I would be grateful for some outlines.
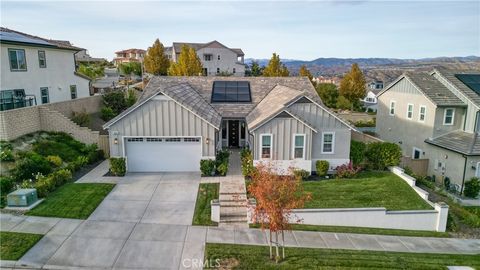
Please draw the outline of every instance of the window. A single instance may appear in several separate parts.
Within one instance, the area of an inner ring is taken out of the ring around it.
[[[451,108],[446,108],[444,112],[444,120],[443,124],[446,125],[453,125],[454,123],[454,117],[455,109]]]
[[[217,68],[216,73],[219,74],[220,72],[220,68]]]
[[[203,75],[206,76],[208,75],[208,69],[207,68],[203,68]]]
[[[233,68],[233,74],[237,73],[236,72],[236,68]]]
[[[41,89],[40,87],[41,97],[42,104],[49,103],[49,91],[48,87],[42,87]]]
[[[480,162],[477,162],[476,168],[475,177],[480,177]]]
[[[246,81],[215,81],[213,84],[212,96],[211,97],[211,102],[250,102],[251,100],[250,84]]]
[[[294,135],[294,141],[293,158],[296,159],[304,159],[305,157],[305,134],[298,134]]]
[[[182,140],[182,139],[177,137],[173,137],[171,138],[167,138],[166,137],[165,142],[181,142]]]
[[[204,54],[204,60],[207,61],[211,61],[213,57],[212,56],[211,54]]]
[[[324,154],[327,154],[334,153],[334,132],[323,132],[322,135],[322,151],[320,151]]]
[[[222,139],[227,139],[227,123],[228,123],[227,121],[223,121],[222,128]]]
[[[375,101],[375,99],[371,97],[367,97],[366,100],[367,102],[371,102],[374,103]]]
[[[412,158],[415,159],[420,159],[422,152],[422,150],[418,148],[414,147],[413,146]]]
[[[220,55],[219,56],[218,54],[217,59],[220,60]]]
[[[8,49],[9,55],[10,69],[13,71],[26,71],[27,67],[25,55],[25,51],[22,49]]]
[[[76,85],[70,85],[71,99],[76,99],[77,97],[77,90]]]
[[[424,122],[425,121],[426,111],[426,106],[420,106],[419,113],[419,119],[417,119],[421,122]]]
[[[39,67],[42,68],[46,68],[46,56],[45,51],[38,51]]]
[[[390,104],[390,109],[389,113],[390,115],[394,115],[395,113],[395,101],[391,101]]]
[[[407,107],[407,114],[406,118],[411,120],[413,118],[413,114],[414,106],[413,104],[408,104]]]
[[[245,139],[246,127],[246,123],[243,121],[241,121],[240,124],[240,134],[241,132],[240,137],[241,139]]]
[[[261,158],[271,158],[272,146],[272,135],[270,134],[262,134],[261,137]]]

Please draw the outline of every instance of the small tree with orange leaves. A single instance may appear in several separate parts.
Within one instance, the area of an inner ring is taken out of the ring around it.
[[[279,247],[282,246],[282,259],[285,259],[284,231],[292,229],[290,223],[294,217],[292,213],[292,209],[303,207],[305,202],[310,199],[310,194],[305,193],[300,179],[296,179],[293,174],[285,175],[279,175],[269,166],[263,165],[259,165],[252,176],[252,181],[248,188],[249,192],[253,195],[257,203],[252,215],[253,221],[261,225],[262,230],[269,229],[269,236],[270,258],[273,259],[272,248],[273,243],[276,251],[275,260],[277,264],[280,259],[279,251]],[[279,233],[281,233],[282,243],[279,242]],[[272,232],[276,238],[273,242]]]

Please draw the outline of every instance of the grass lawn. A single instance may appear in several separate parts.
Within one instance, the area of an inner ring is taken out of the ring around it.
[[[27,215],[53,217],[85,219],[90,215],[114,187],[114,184],[92,183],[67,183],[48,195],[44,202],[25,214]]]
[[[359,227],[333,226],[316,225],[296,224],[292,224],[292,230],[307,231],[333,232],[340,233],[370,234],[383,235],[409,236],[418,237],[435,237],[448,238],[450,237],[449,233],[445,232],[426,231],[412,230],[390,229]],[[250,224],[250,228],[260,228],[260,224]]]
[[[211,262],[211,266],[215,267],[216,259],[220,259],[220,264],[225,267],[220,269],[420,269],[424,270],[429,269],[446,269],[446,266],[455,265],[471,266],[478,269],[480,266],[480,255],[460,255],[438,254],[405,253],[391,252],[367,251],[324,249],[300,248],[286,248],[286,259],[277,265],[269,259],[269,248],[265,246],[233,245],[229,244],[213,244],[207,243],[205,253],[205,261]]]
[[[20,258],[34,245],[43,237],[43,235],[37,234],[22,233],[12,232],[5,232],[1,231],[0,234],[0,260],[17,260]]]
[[[216,222],[211,221],[211,200],[219,198],[219,183],[204,183],[200,184],[197,196],[194,214],[193,218],[192,225],[196,225],[217,226]]]
[[[304,190],[312,194],[312,200],[305,203],[305,208],[350,208],[373,207],[384,207],[389,210],[412,210],[433,209],[430,205],[425,202],[409,185],[400,178],[392,173],[388,172],[363,172],[353,179],[342,179],[315,181],[307,181],[303,182]]]

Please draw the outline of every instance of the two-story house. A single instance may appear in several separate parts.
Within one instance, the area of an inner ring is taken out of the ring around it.
[[[214,41],[206,43],[192,43],[174,42],[172,47],[166,47],[165,52],[168,58],[175,62],[178,60],[183,45],[185,45],[194,48],[203,66],[203,74],[207,76],[228,75],[244,77],[245,73],[244,54],[242,50],[237,48],[229,48],[217,41]]]
[[[86,77],[76,73],[75,54],[84,49],[73,46],[69,42],[42,38],[2,27],[0,28],[1,62],[0,101],[0,111],[53,102],[57,102],[90,96],[90,80]]]
[[[377,128],[376,132],[381,139],[399,144],[405,156],[415,159],[429,159],[428,174],[434,177],[439,182],[443,182],[448,176],[455,189],[463,190],[464,182],[475,176],[480,176],[480,142],[478,132],[480,127],[479,123],[480,99],[480,71],[454,71],[436,67],[432,72],[410,72],[402,75],[378,95]]]
[[[143,62],[146,52],[146,51],[147,50],[131,48],[133,49],[128,49],[115,52],[116,56],[113,60],[116,66],[117,66],[122,63],[137,62]]]

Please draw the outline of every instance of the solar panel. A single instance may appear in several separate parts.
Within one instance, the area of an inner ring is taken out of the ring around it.
[[[48,45],[53,46],[53,45],[44,40],[31,38],[17,33],[11,32],[2,32],[4,31],[0,32],[0,40],[5,41],[17,42],[34,44],[43,45]]]
[[[471,89],[477,94],[480,95],[480,74],[455,74],[455,78],[456,76],[460,81],[466,85]]]
[[[213,102],[223,102],[227,103],[246,102],[251,102],[251,97],[250,86],[249,82],[245,81],[214,81],[213,86],[211,100]]]

